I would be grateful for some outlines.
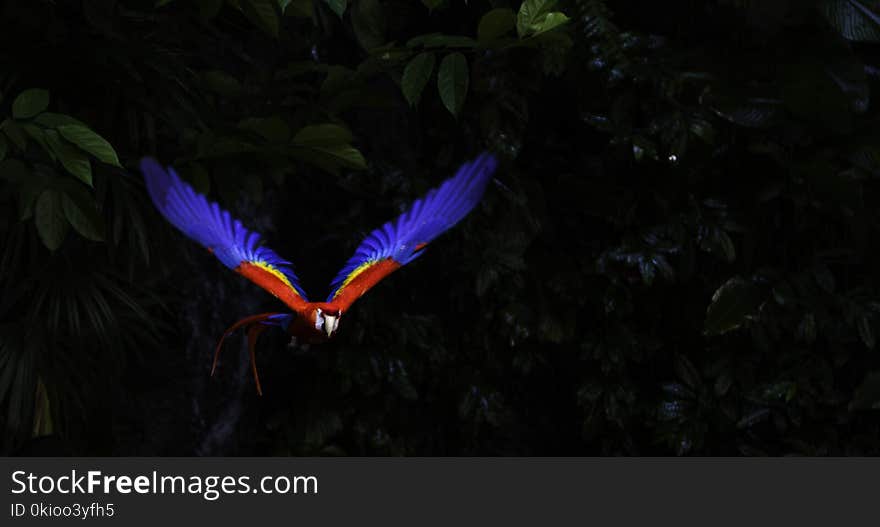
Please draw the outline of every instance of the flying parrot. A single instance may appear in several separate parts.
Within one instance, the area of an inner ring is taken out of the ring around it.
[[[140,165],[150,197],[161,214],[186,236],[202,245],[226,266],[266,290],[286,304],[293,312],[256,314],[237,321],[223,333],[215,350],[212,371],[213,375],[224,340],[241,327],[246,331],[252,369],[258,393],[262,394],[254,353],[257,338],[268,327],[280,327],[297,339],[313,343],[326,341],[336,333],[343,315],[357,299],[389,274],[418,258],[429,243],[459,222],[478,204],[497,165],[494,155],[484,153],[474,160],[461,166],[456,174],[415,202],[398,217],[369,233],[330,284],[331,291],[325,302],[310,302],[300,285],[291,263],[261,243],[261,236],[246,227],[215,202],[210,202],[179,177],[172,167],[163,168],[154,158],[144,158]]]

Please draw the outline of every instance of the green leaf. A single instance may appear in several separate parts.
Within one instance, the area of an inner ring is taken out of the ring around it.
[[[77,191],[67,192],[61,195],[62,207],[66,219],[80,235],[89,240],[96,241],[103,241],[105,229],[103,219],[99,213],[91,196],[83,190],[82,192]]]
[[[247,17],[257,26],[272,37],[277,38],[279,34],[279,17],[277,9],[277,3],[273,0],[246,0],[242,5],[242,10]]]
[[[327,66],[327,74],[320,88],[322,94],[342,92],[349,90],[351,86],[351,83],[355,81],[356,72],[343,66],[335,65]]]
[[[334,124],[319,124],[306,126],[299,130],[293,138],[293,143],[300,146],[322,146],[342,144],[351,142],[353,137],[350,131],[346,128],[342,126]]]
[[[58,133],[53,130],[46,130],[45,135],[47,143],[58,159],[66,170],[90,186],[92,186],[92,176],[90,163],[88,158],[79,151],[63,141]]]
[[[704,328],[704,334],[708,336],[720,335],[739,327],[745,322],[748,317],[754,314],[763,302],[764,296],[759,288],[754,284],[739,277],[735,277],[730,279],[713,294],[712,301],[708,308]]]
[[[347,0],[324,0],[324,1],[339,18],[342,18],[347,6]]]
[[[121,167],[119,160],[115,151],[108,141],[87,127],[79,125],[62,125],[57,128],[62,137],[103,162],[114,166]]]
[[[510,8],[497,8],[489,11],[482,17],[479,23],[477,32],[479,41],[484,42],[496,39],[508,33],[516,27],[516,15]]]
[[[311,0],[293,0],[283,9],[284,15],[302,18],[311,18],[313,15],[313,4]]]
[[[39,144],[49,155],[54,162],[56,160],[56,156],[47,143],[45,136],[44,129],[34,124],[26,122],[21,125],[26,134]]]
[[[57,250],[63,241],[69,228],[69,224],[65,218],[62,206],[61,194],[58,190],[50,188],[44,191],[37,200],[35,209],[34,218],[35,224],[40,238],[46,247],[52,251]]]
[[[457,35],[448,35],[437,33],[431,33],[414,37],[407,42],[406,47],[412,48],[420,46],[429,47],[462,48],[472,48],[476,46],[476,41],[470,37]]]
[[[401,89],[404,96],[411,106],[416,106],[424,89],[430,78],[434,68],[436,60],[434,54],[429,52],[425,52],[418,55],[411,60],[404,69],[401,81]]]
[[[557,0],[524,0],[517,15],[516,24],[517,32],[520,38],[531,35],[539,35],[547,32],[566,23],[569,19],[564,13],[551,10],[557,5]]]
[[[337,173],[339,167],[344,167],[357,170],[363,170],[367,168],[365,159],[359,150],[349,145],[332,145],[330,146],[315,146],[302,149],[294,148],[293,155],[301,160],[315,165],[331,173]]]
[[[238,126],[240,129],[252,131],[272,143],[285,143],[290,140],[291,130],[285,121],[278,116],[273,116],[265,118],[248,118],[239,122]]]
[[[360,0],[352,6],[351,15],[351,21],[354,32],[361,46],[366,50],[370,50],[381,46],[385,43],[386,21],[386,17],[379,0]]]
[[[0,163],[0,175],[4,179],[14,182],[18,187],[19,219],[24,220],[28,219],[33,215],[35,203],[40,194],[50,186],[51,181],[43,171],[39,170],[31,171],[20,161],[16,159],[8,159]]]
[[[35,398],[33,423],[31,433],[32,437],[48,436],[54,434],[51,406],[45,385],[42,379],[38,377]]]
[[[422,4],[426,6],[429,10],[433,10],[441,6],[445,0],[421,0]]]
[[[48,107],[50,99],[49,91],[42,89],[37,89],[27,89],[17,96],[12,105],[12,114],[15,119],[27,119],[35,116],[43,111]]]
[[[334,174],[340,166],[355,169],[362,170],[366,168],[366,162],[359,150],[349,144],[352,139],[351,133],[344,127],[333,124],[309,125],[298,131],[292,142],[294,148],[292,152],[294,156],[304,161],[315,165]]]
[[[689,124],[689,131],[706,143],[710,145],[715,144],[715,131],[711,123],[701,118],[694,117]]]
[[[5,119],[0,125],[0,130],[2,130],[13,144],[21,151],[25,149],[27,142],[24,132],[18,123],[10,119]]]
[[[8,145],[6,141],[3,136],[0,136],[0,161],[4,160],[8,150]]]
[[[456,52],[448,55],[442,60],[438,72],[438,88],[442,102],[449,112],[456,116],[458,115],[462,108],[467,94],[469,81],[469,74],[467,61],[464,55]]]
[[[561,12],[550,12],[542,20],[532,25],[531,28],[534,35],[538,35],[547,32],[560,26],[568,22],[569,18],[568,16]]]
[[[516,26],[518,35],[521,37],[534,33],[535,26],[540,25],[556,5],[558,0],[525,0],[521,5],[517,15]]]
[[[202,72],[202,77],[208,89],[213,91],[218,94],[225,96],[234,96],[238,94],[242,91],[241,83],[235,78],[222,71],[216,70]]]
[[[77,125],[85,127],[87,126],[82,122],[68,115],[49,112],[43,112],[34,118],[34,122],[47,128],[56,128],[63,125]]]

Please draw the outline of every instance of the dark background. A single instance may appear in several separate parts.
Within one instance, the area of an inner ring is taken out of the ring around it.
[[[4,454],[165,455],[870,455],[880,453],[880,356],[875,348],[880,312],[877,251],[880,157],[876,103],[880,9],[870,0],[560,1],[357,0],[41,1],[0,1],[0,419]],[[213,346],[225,327],[245,315],[283,308],[271,296],[236,275],[169,226],[152,208],[136,166],[140,156],[154,154],[267,238],[269,245],[293,263],[312,299],[322,299],[332,277],[363,237],[485,148],[503,161],[481,205],[458,227],[432,244],[423,257],[376,287],[347,314],[333,342],[290,350],[281,331],[264,333],[257,350],[265,396],[256,395],[241,335],[227,342],[216,377],[208,377]]]

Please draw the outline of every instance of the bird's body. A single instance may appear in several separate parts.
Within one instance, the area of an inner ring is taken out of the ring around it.
[[[258,391],[260,386],[254,359],[254,348],[258,335],[268,327],[279,327],[303,343],[321,343],[333,337],[344,314],[355,301],[384,278],[421,255],[428,244],[467,215],[478,203],[497,164],[493,155],[483,154],[475,160],[462,166],[456,175],[412,204],[409,209],[393,221],[387,223],[366,237],[331,283],[331,292],[325,302],[310,302],[300,286],[291,264],[263,245],[258,234],[249,230],[216,203],[210,202],[177,176],[172,168],[164,168],[151,158],[145,158],[141,163],[148,191],[155,205],[166,219],[190,238],[204,246],[225,265],[266,290],[292,309],[292,313],[264,313],[241,319],[223,333],[215,352],[214,366],[225,338],[238,329],[245,328]]]

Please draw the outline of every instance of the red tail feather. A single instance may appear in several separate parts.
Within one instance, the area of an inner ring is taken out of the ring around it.
[[[211,375],[213,376],[216,368],[220,351],[225,340],[228,336],[238,329],[243,327],[247,328],[248,347],[250,356],[250,360],[255,380],[258,393],[262,395],[261,385],[257,371],[255,359],[255,345],[258,337],[267,326],[261,323],[271,317],[283,313],[263,313],[244,318],[236,322],[226,330],[221,337],[216,347],[212,364]]]

